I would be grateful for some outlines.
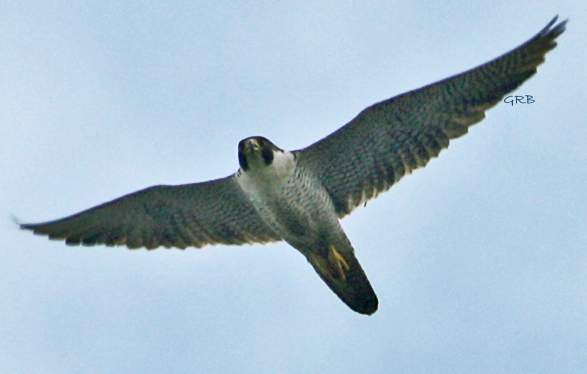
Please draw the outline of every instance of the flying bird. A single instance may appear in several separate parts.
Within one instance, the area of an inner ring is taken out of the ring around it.
[[[235,245],[284,241],[302,253],[320,277],[343,302],[356,312],[371,315],[378,309],[378,299],[355,255],[354,249],[338,221],[355,209],[389,188],[413,170],[424,166],[454,139],[466,134],[470,126],[482,120],[486,111],[536,73],[537,66],[544,62],[545,54],[556,47],[555,39],[565,31],[566,21],[556,24],[557,16],[548,25],[526,43],[491,61],[465,72],[367,107],[348,123],[330,135],[303,149],[292,151],[283,150],[264,137],[256,136],[243,139],[238,146],[239,170],[230,176],[200,183],[170,186],[160,185],[147,188],[64,218],[42,223],[20,224],[20,228],[74,245],[124,245],[129,248],[186,247],[201,247],[211,244]]]

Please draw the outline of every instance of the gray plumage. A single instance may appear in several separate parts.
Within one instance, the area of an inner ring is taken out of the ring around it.
[[[556,17],[533,38],[506,54],[471,70],[370,106],[342,128],[304,149],[291,152],[283,151],[263,137],[246,138],[239,145],[239,171],[231,176],[207,182],[177,186],[155,186],[133,193],[66,218],[39,224],[21,224],[20,228],[74,245],[125,245],[130,248],[145,247],[151,249],[159,246],[183,248],[219,244],[269,243],[284,240],[303,253],[326,284],[350,307],[359,313],[373,314],[379,306],[375,294],[354,254],[353,249],[338,221],[358,206],[388,189],[412,170],[422,167],[449,145],[449,140],[466,134],[470,126],[482,120],[487,110],[533,75],[544,60],[545,54],[556,46],[555,39],[564,32],[567,20],[555,25]]]
[[[41,224],[21,224],[20,228],[33,230],[37,234],[47,235],[52,239],[64,239],[67,245],[87,245],[104,244],[109,246],[124,245],[132,249],[144,247],[150,250],[162,246],[168,248],[175,247],[183,249],[190,246],[200,248],[209,244],[217,244],[238,245],[250,243],[265,243],[281,241],[263,222],[234,180],[233,176],[201,183],[171,186],[154,186],[132,193],[66,218]]]
[[[347,215],[357,206],[385,191],[411,171],[426,165],[431,158],[437,157],[441,150],[448,147],[450,139],[457,138],[467,133],[469,127],[485,118],[484,111],[499,103],[504,96],[518,87],[535,73],[537,66],[544,62],[544,54],[556,47],[555,39],[564,32],[567,20],[551,28],[559,17],[555,17],[552,21],[530,40],[511,51],[489,62],[462,73],[378,103],[367,108],[347,124],[325,138],[300,151],[300,166],[311,169],[322,181],[331,195],[340,218]]]

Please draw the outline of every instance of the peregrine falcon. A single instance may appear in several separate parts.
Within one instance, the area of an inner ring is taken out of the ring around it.
[[[286,242],[303,254],[321,278],[342,301],[358,313],[370,315],[378,309],[378,299],[355,255],[354,249],[338,221],[358,207],[385,191],[413,170],[424,166],[454,139],[467,133],[469,127],[483,119],[486,111],[536,73],[546,54],[556,46],[555,39],[565,31],[566,20],[556,24],[557,16],[548,25],[526,43],[491,61],[460,74],[380,102],[365,109],[343,127],[304,149],[286,152],[262,136],[249,137],[239,142],[238,149],[239,170],[230,176],[206,182],[174,186],[162,185],[146,188],[65,218],[43,223],[20,224],[20,228],[74,245],[124,245],[130,248],[185,247],[202,247],[209,244],[239,245],[249,243]]]

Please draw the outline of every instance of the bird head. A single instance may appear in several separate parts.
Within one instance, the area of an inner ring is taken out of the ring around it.
[[[242,170],[247,172],[251,168],[263,168],[272,165],[275,158],[275,152],[283,153],[283,150],[274,145],[273,143],[264,137],[259,136],[255,136],[244,139],[239,142],[238,151],[239,163]]]

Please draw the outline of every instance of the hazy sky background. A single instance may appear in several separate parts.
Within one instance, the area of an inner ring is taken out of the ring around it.
[[[506,1],[487,2],[389,1],[356,2],[338,1],[257,2],[141,1],[8,1],[0,4],[0,235],[0,373],[580,373],[587,369],[587,125],[585,119],[587,34],[585,1]],[[12,213],[27,223],[59,218],[151,185],[190,183],[225,176],[238,169],[237,144],[244,137],[262,134],[284,149],[300,149],[339,128],[368,105],[477,66],[512,49],[536,34],[556,14],[571,21],[538,74],[516,92],[536,99],[532,105],[499,105],[464,138],[452,142],[448,151],[342,222],[380,299],[379,311],[369,318],[350,311],[323,283],[303,257],[286,244],[153,251],[100,247],[71,247],[20,231],[9,218]]]

